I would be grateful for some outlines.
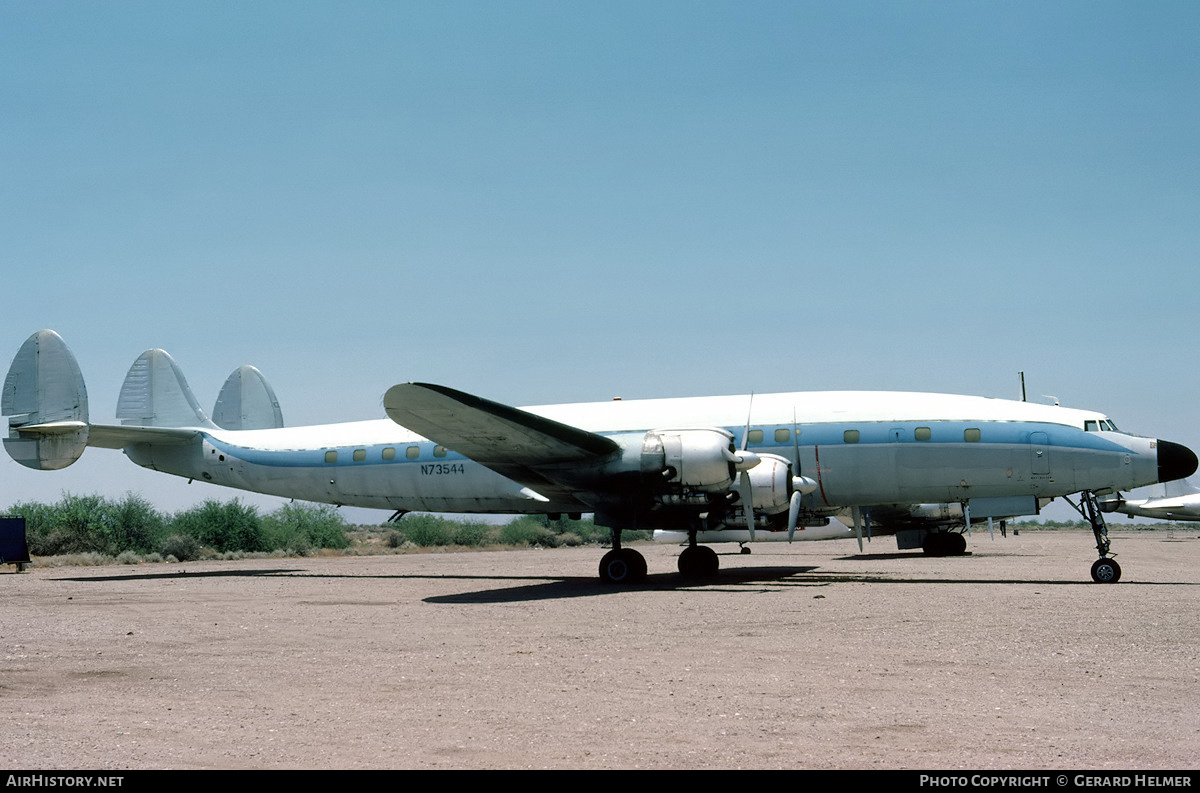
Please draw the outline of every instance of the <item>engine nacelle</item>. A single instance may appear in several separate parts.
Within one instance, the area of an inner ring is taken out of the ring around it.
[[[757,465],[747,472],[750,481],[753,507],[755,513],[773,515],[785,512],[789,509],[791,496],[794,490],[791,462],[785,458],[775,454],[761,454]],[[742,504],[743,508],[748,505]]]
[[[655,430],[645,433],[642,444],[641,467],[643,474],[661,477],[662,493],[674,496],[709,496],[728,492],[736,482],[735,449],[731,432],[716,428]]]

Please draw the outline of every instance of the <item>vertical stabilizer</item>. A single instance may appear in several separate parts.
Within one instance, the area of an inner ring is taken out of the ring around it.
[[[117,416],[125,425],[157,427],[214,427],[197,402],[178,366],[168,353],[160,349],[150,349],[141,354],[128,371],[118,399]]]
[[[214,408],[212,418],[217,427],[232,430],[271,429],[284,427],[280,406],[272,388],[258,369],[249,365],[238,368],[230,375],[221,390]]]
[[[19,350],[5,379],[0,409],[9,419],[9,435],[4,440],[4,446],[13,459],[30,468],[45,470],[61,469],[73,463],[86,448],[88,435],[88,410],[86,390],[81,372],[74,356],[60,336],[52,330],[42,330],[29,337]]]

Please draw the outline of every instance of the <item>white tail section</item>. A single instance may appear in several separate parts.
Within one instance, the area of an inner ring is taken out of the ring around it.
[[[60,336],[52,330],[42,330],[29,337],[16,354],[5,380],[0,408],[5,416],[9,416],[9,435],[4,440],[4,446],[13,459],[30,468],[48,470],[65,468],[77,459],[86,447],[88,438],[88,403],[83,377],[75,358]]]
[[[155,427],[215,427],[200,407],[179,368],[169,354],[160,349],[152,349],[144,352],[137,358],[127,374],[118,399],[117,416],[124,425]]]
[[[252,366],[243,366],[231,373],[222,388],[215,404],[212,418],[214,423],[223,429],[234,430],[267,429],[282,428],[284,424],[279,403],[272,388],[258,369]]]

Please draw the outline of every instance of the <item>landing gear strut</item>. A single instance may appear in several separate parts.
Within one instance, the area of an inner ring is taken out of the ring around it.
[[[635,550],[622,548],[620,542],[620,530],[613,528],[612,533],[612,549],[602,557],[599,567],[599,576],[604,583],[621,584],[638,583],[645,580],[647,573],[647,564],[643,556]]]
[[[1091,526],[1095,537],[1100,558],[1095,561],[1091,568],[1092,580],[1098,583],[1117,583],[1121,575],[1121,569],[1117,562],[1109,556],[1110,544],[1106,524],[1095,493],[1091,491],[1082,491],[1080,498],[1080,504],[1076,505],[1067,498],[1063,499],[1087,520]]]

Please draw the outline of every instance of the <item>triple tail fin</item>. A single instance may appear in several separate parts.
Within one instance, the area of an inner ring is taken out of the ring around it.
[[[141,354],[128,371],[118,399],[117,416],[123,425],[169,428],[193,427],[216,428],[213,423],[200,407],[177,364],[169,354],[160,349],[150,349]]]
[[[0,412],[9,418],[9,435],[2,441],[10,456],[19,463],[33,469],[54,470],[65,468],[78,459],[87,445],[89,428],[87,394],[81,371],[73,354],[59,335],[52,330],[42,330],[30,336],[16,354],[6,377],[0,402]]]
[[[249,365],[238,368],[230,375],[221,390],[214,407],[212,419],[217,426],[230,430],[273,429],[284,427],[280,406],[272,388],[258,369]]]

